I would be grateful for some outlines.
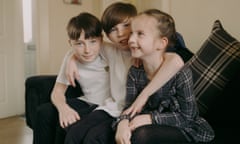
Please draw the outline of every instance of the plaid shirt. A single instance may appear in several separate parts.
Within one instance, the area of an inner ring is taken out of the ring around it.
[[[194,94],[193,95],[193,90],[192,73],[189,67],[186,66],[180,71],[170,80],[161,88],[155,93],[151,96],[149,98],[142,111],[142,113],[147,113],[152,115],[152,120],[155,124],[172,126],[180,128],[184,135],[189,139],[189,135],[195,142],[204,142],[211,141],[214,137],[214,132],[211,127],[206,120],[199,116],[199,114]],[[129,107],[144,88],[149,82],[145,72],[143,66],[137,68],[133,66],[130,69],[128,74],[127,85],[126,108]]]

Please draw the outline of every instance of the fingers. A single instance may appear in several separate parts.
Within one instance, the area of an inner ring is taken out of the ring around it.
[[[133,124],[132,124],[129,126],[131,131],[134,131],[136,128],[137,127]]]
[[[77,73],[74,73],[74,77],[78,80],[80,79],[80,77],[79,73],[75,72]]]
[[[130,107],[124,111],[124,112],[122,113],[127,115],[131,113],[132,109],[132,107]]]
[[[117,141],[117,144],[131,144],[130,137],[132,136],[129,134],[127,135],[125,136],[127,137],[124,137]]]
[[[135,116],[137,113],[136,109],[133,109],[130,116],[131,118]]]
[[[130,114],[131,119],[133,117],[138,113],[139,113],[138,109],[132,106],[130,107],[123,112],[123,114],[129,115]]]
[[[77,120],[80,120],[80,117],[77,112],[75,116],[77,122]]]
[[[124,144],[131,144],[130,137],[131,139],[131,133],[128,133],[126,139],[124,139]]]
[[[79,80],[80,79],[80,75],[79,74],[74,72],[73,74],[68,76],[68,77],[70,84],[74,87],[76,87],[75,79]]]
[[[76,115],[75,116],[75,117],[67,119],[61,120],[60,123],[61,127],[64,128],[65,128],[71,125],[77,121],[80,120],[80,116],[78,114]]]
[[[129,140],[124,139],[123,144],[131,144],[130,140],[128,139]]]
[[[64,128],[68,127],[68,122],[62,121],[60,121],[60,124],[62,128]]]
[[[62,121],[60,124],[62,128],[65,128],[71,125],[77,121],[78,120],[70,120],[66,121]]]
[[[74,77],[68,76],[68,79],[71,86],[75,87],[76,85],[75,86],[75,82],[73,78]]]
[[[73,73],[70,77],[72,85],[75,87],[76,86],[75,82],[75,78],[74,77],[75,73]]]
[[[67,80],[68,80],[71,86],[75,87],[76,86],[75,83],[74,78],[74,74],[67,73],[66,76],[67,76]]]

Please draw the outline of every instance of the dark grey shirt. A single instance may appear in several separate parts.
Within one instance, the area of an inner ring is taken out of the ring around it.
[[[147,102],[142,111],[142,113],[147,113],[152,115],[152,119],[153,123],[161,125],[167,125],[177,127],[182,131],[184,135],[189,136],[195,141],[198,142],[200,141],[205,142],[212,140],[214,137],[214,132],[213,130],[206,120],[199,116],[197,105],[193,91],[192,73],[189,67],[184,66],[178,73],[161,88],[149,98]],[[145,72],[143,66],[137,68],[133,66],[130,69],[128,74],[127,85],[126,108],[129,107],[144,88],[149,82]]]

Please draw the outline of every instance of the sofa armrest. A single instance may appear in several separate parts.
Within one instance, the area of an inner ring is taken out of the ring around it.
[[[44,103],[50,102],[50,98],[51,92],[54,86],[56,79],[57,75],[38,75],[36,76],[32,76],[26,79],[25,84],[25,108],[26,122],[29,127],[33,129],[34,129],[35,125],[36,111],[38,106]],[[71,86],[69,86],[67,90],[65,95],[69,98],[77,97],[83,94],[82,93],[80,86],[77,82],[77,86],[75,88]]]

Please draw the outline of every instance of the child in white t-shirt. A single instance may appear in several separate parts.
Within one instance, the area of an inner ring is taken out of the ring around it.
[[[103,43],[102,28],[100,20],[91,14],[87,13],[82,13],[71,18],[67,26],[67,30],[69,38],[69,42],[71,49],[67,54],[64,59],[51,95],[51,99],[52,103],[48,103],[40,106],[37,112],[37,118],[36,129],[34,129],[34,144],[53,144],[56,139],[62,139],[62,141],[57,140],[59,144],[64,142],[64,130],[61,128],[69,129],[71,125],[81,120],[98,106],[104,105],[108,101],[112,99],[110,92],[109,67],[106,59],[103,54],[103,47],[107,49],[112,49],[112,44]],[[68,99],[65,97],[65,93],[69,84],[69,83],[65,74],[67,59],[73,53],[77,59],[77,64],[78,72],[81,73],[81,79],[78,81],[81,86],[84,95],[78,98]]]

